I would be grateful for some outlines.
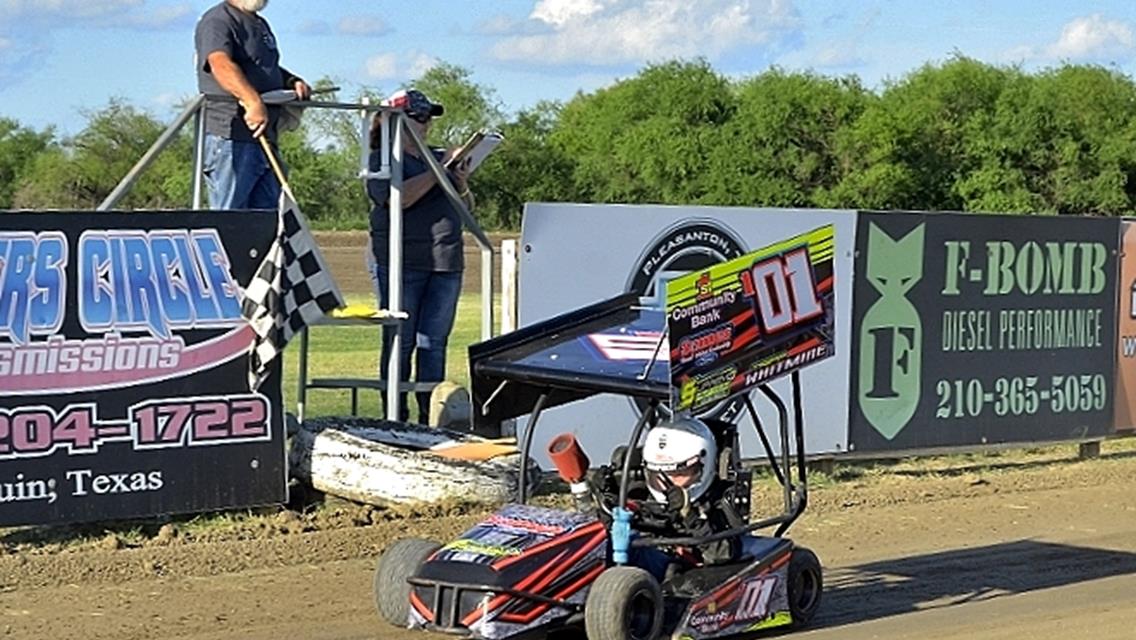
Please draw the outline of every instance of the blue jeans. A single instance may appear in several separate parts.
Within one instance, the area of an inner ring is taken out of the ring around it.
[[[279,181],[273,173],[259,142],[246,142],[230,140],[208,133],[205,139],[203,169],[209,193],[210,207],[215,210],[266,209],[277,210],[281,189]]]
[[[404,270],[402,280],[402,307],[409,315],[408,320],[399,325],[400,345],[400,374],[403,382],[409,380],[412,355],[414,355],[416,383],[444,381],[448,338],[453,328],[462,282],[462,272],[436,272],[420,270]],[[377,265],[380,305],[389,309],[389,273],[387,265]],[[381,358],[381,375],[386,375],[395,328],[384,325]],[[421,391],[417,396],[419,411],[418,422],[425,425],[428,420],[430,393]],[[409,415],[405,394],[401,395],[399,420],[406,422]]]

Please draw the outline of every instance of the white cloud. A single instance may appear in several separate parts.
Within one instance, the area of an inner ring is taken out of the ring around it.
[[[500,14],[484,20],[475,28],[477,32],[484,35],[506,35],[517,31],[519,27],[518,21],[507,15]]]
[[[591,16],[603,10],[605,3],[598,0],[539,0],[531,13],[530,18],[556,26],[562,26],[575,19],[584,18]],[[609,6],[615,2],[608,2]]]
[[[1104,19],[1099,13],[1085,17],[1079,17],[1066,24],[1058,41],[1050,47],[1048,51],[1051,57],[1081,59],[1132,53],[1136,44],[1132,28],[1124,22]]]
[[[796,12],[789,0],[607,0],[538,0],[529,18],[544,27],[541,33],[508,36],[497,42],[491,53],[498,60],[561,64],[615,65],[678,57],[704,56],[712,58],[742,46],[776,45],[800,25]]]
[[[156,106],[167,109],[177,106],[187,100],[186,96],[176,92],[165,92],[157,95],[151,99],[151,103]]]
[[[851,68],[864,64],[864,60],[858,54],[854,46],[845,47],[837,46],[832,46],[820,50],[815,57],[815,62],[817,66],[828,68]]]
[[[360,15],[355,16],[346,16],[339,21],[338,28],[338,32],[343,35],[356,36],[379,36],[387,33],[391,30],[386,23],[380,18],[376,16]]]
[[[388,53],[376,55],[368,59],[364,65],[365,72],[368,78],[374,80],[406,80],[418,77],[438,63],[438,58],[422,52],[413,51],[406,54]]]
[[[0,0],[0,16],[10,19],[27,18],[49,18],[64,19],[70,21],[104,17],[121,13],[144,5],[145,0],[84,0],[77,2],[70,0]]]
[[[144,0],[0,0],[0,23],[9,28],[33,27],[48,30],[67,27],[86,26],[148,30],[163,29],[191,24],[195,13],[193,6],[189,3],[149,7]]]
[[[850,71],[864,66],[867,62],[861,53],[862,43],[875,29],[882,12],[878,6],[853,16],[843,13],[832,14],[823,19],[821,32],[809,35],[812,45],[790,55],[783,61],[789,64],[838,72]],[[852,24],[852,32],[844,33],[846,24]]]
[[[300,24],[297,30],[300,34],[317,36],[328,35],[331,31],[331,27],[326,21],[314,19],[307,19]]]
[[[168,6],[162,6],[146,12],[129,14],[122,21],[123,26],[144,30],[153,30],[164,29],[181,26],[191,26],[196,19],[196,14],[193,8],[187,4]],[[113,22],[105,26],[115,26]]]
[[[146,0],[0,0],[0,38],[5,43],[0,49],[0,82],[7,84],[15,82],[37,71],[50,53],[58,32],[69,29],[122,29],[136,31],[147,31],[191,28],[195,17],[195,10],[190,2],[156,6]]]
[[[396,54],[392,53],[386,53],[373,56],[365,61],[365,72],[368,77],[375,80],[388,80],[398,77],[398,70],[399,66]]]
[[[18,35],[11,36],[0,34],[0,85],[6,85],[13,84],[34,72],[42,62],[46,49],[42,38],[34,34],[24,36]]]
[[[1002,52],[1000,58],[1011,62],[1068,60],[1073,61],[1108,61],[1136,56],[1136,34],[1131,24],[1117,20],[1109,20],[1098,14],[1075,18],[1064,25],[1058,39],[1051,44],[1042,46],[1019,45]]]
[[[410,77],[416,78],[422,75],[427,71],[438,64],[440,60],[433,56],[423,53],[418,53],[413,56],[408,67]]]

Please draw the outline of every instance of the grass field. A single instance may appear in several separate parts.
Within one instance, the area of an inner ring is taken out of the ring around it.
[[[360,377],[377,376],[381,330],[377,327],[318,326],[311,329],[308,377]],[[447,349],[447,379],[468,387],[468,346],[481,340],[481,297],[479,293],[463,293],[458,306],[457,318]],[[346,390],[309,389],[305,417],[350,414],[350,393]],[[296,408],[299,352],[299,338],[291,342],[285,352],[283,391],[286,411],[294,412]],[[360,390],[359,413],[365,416],[379,416],[381,411],[380,393],[373,390]],[[348,302],[356,304],[373,304],[372,300],[365,297],[348,296]]]

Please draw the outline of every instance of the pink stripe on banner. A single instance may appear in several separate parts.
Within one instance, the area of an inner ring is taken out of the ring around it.
[[[55,373],[12,375],[0,377],[0,392],[12,395],[25,395],[53,393],[72,393],[146,384],[187,376],[222,364],[242,355],[247,355],[256,335],[248,324],[243,325],[213,339],[190,346],[181,352],[178,367],[171,369],[154,367],[138,368],[123,371]]]

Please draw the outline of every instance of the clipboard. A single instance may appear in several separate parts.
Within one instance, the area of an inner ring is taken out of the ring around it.
[[[469,158],[468,173],[472,173],[499,144],[504,141],[504,137],[500,132],[481,130],[473,134],[470,138],[449,160],[446,164],[446,168],[452,168]]]

